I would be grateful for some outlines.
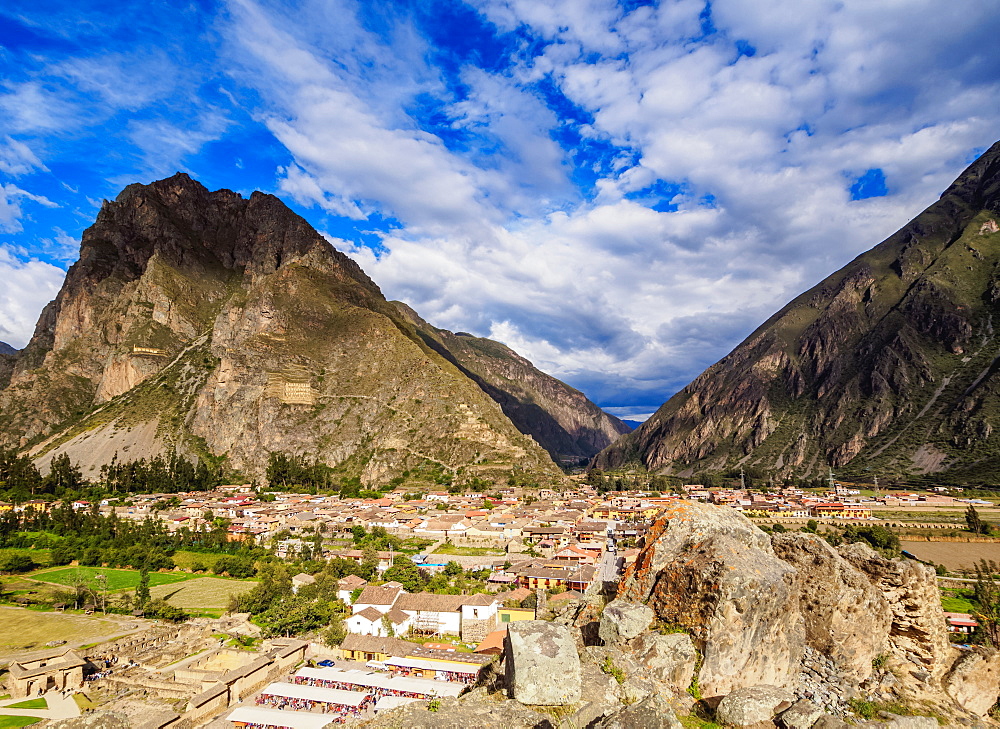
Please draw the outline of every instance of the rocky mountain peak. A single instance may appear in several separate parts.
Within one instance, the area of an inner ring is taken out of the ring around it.
[[[93,282],[114,274],[128,281],[142,274],[151,258],[156,255],[177,266],[208,272],[221,270],[256,275],[271,273],[287,262],[308,258],[311,265],[339,268],[345,279],[351,279],[377,294],[378,289],[353,261],[337,251],[302,218],[292,211],[277,197],[256,191],[247,199],[228,189],[211,191],[185,173],[179,172],[171,177],[145,185],[136,183],[128,186],[112,201],[105,201],[94,225],[83,234],[80,262],[71,269],[67,282],[79,277]]]
[[[1000,437],[993,435],[992,421],[1000,412],[1000,379],[993,363],[998,350],[994,324],[1000,318],[1000,146],[998,142],[967,168],[935,203],[897,232],[785,306],[730,353],[669,400],[645,424],[600,455],[594,464],[607,469],[637,458],[649,469],[680,474],[745,466],[778,476],[822,474],[831,464],[846,478],[905,477],[947,471],[959,482],[985,482],[1000,476]]]

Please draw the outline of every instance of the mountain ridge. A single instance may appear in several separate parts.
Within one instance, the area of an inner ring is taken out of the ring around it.
[[[359,267],[274,196],[256,192],[245,199],[230,190],[210,191],[183,173],[146,185],[128,185],[114,201],[105,201],[94,224],[83,233],[80,260],[71,267],[56,299],[44,308],[30,343],[15,357],[7,386],[0,389],[0,446],[28,449],[41,465],[65,452],[92,472],[112,458],[140,458],[173,451],[204,458],[222,459],[249,475],[261,476],[270,450],[317,457],[343,476],[371,483],[423,468],[443,479],[502,480],[511,472],[534,472],[543,479],[558,479],[561,473],[541,446],[514,426],[491,396],[428,343],[427,326],[405,318]]]
[[[947,471],[957,478],[989,478],[1000,474],[1000,448],[990,423],[1000,407],[1000,389],[995,372],[994,315],[1000,312],[1000,149],[998,142],[967,168],[932,205],[890,237],[782,307],[730,353],[667,401],[645,424],[598,455],[591,465],[611,469],[636,462],[651,470],[686,475],[699,471],[753,466],[777,476],[821,474],[831,465],[860,479],[875,472],[903,478]]]

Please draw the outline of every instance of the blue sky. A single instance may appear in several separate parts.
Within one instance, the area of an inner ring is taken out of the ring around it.
[[[589,0],[273,1],[119,2],[110,15],[106,2],[7,0],[0,10],[0,340],[23,347],[42,306],[53,296],[101,202],[132,181],[147,182],[184,170],[211,188],[275,192],[364,267],[389,297],[404,300],[435,325],[500,339],[616,414],[641,418],[729,350],[783,303],[888,235],[932,201],[966,165],[1000,136],[1000,55],[994,52],[1000,5],[978,2],[831,0],[682,0],[658,2]]]

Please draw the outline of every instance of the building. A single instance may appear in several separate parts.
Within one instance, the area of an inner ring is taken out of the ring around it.
[[[83,684],[83,668],[88,662],[73,650],[64,648],[40,654],[32,658],[11,662],[8,668],[7,688],[12,698],[22,698],[40,695],[52,690],[61,690],[69,688],[81,688]]]

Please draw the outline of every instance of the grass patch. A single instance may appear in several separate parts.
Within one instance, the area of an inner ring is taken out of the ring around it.
[[[80,693],[75,693],[72,697],[74,701],[82,712],[87,710],[96,708],[97,704],[90,699],[86,694]]]
[[[951,594],[943,594],[941,600],[943,610],[947,612],[964,613],[971,613],[978,608],[977,604],[969,598],[971,597],[971,591],[966,591],[962,590]]]
[[[721,729],[721,725],[715,723],[711,721],[692,715],[682,715],[677,717],[680,722],[685,729]]]
[[[223,611],[228,607],[230,596],[248,591],[256,586],[257,582],[211,577],[196,577],[179,584],[162,584],[150,588],[151,597],[164,599],[170,604],[188,611]]]
[[[0,657],[22,651],[41,650],[48,641],[63,640],[73,644],[89,640],[102,642],[111,636],[122,633],[122,624],[115,620],[103,617],[51,612],[42,612],[11,607],[0,607]]]
[[[88,583],[96,583],[96,575],[104,575],[107,579],[107,587],[108,591],[133,590],[139,583],[141,573],[137,570],[117,569],[81,566],[55,569],[31,574],[32,579],[63,585],[69,587],[81,580]],[[151,572],[149,576],[149,583],[150,587],[179,582],[191,579],[196,579],[194,575],[187,574]]]
[[[192,569],[195,565],[200,564],[209,570],[220,558],[227,555],[219,553],[208,553],[188,551],[181,550],[174,553],[172,558],[174,563],[178,568],[186,570]]]
[[[3,708],[10,709],[48,709],[47,701],[43,698],[35,698],[9,705]]]
[[[501,550],[482,547],[460,547],[450,544],[444,544],[436,549],[432,554],[437,555],[470,556],[503,556],[507,553]]]
[[[12,716],[0,716],[0,729],[9,729],[34,725],[42,721],[40,718]]]

